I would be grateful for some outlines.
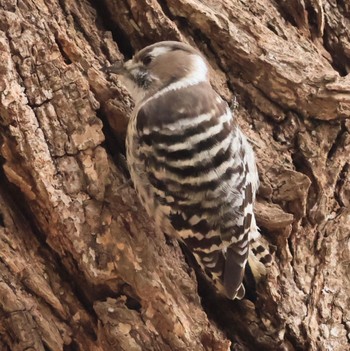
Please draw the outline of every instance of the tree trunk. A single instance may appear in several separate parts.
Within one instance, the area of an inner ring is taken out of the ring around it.
[[[204,350],[348,350],[350,337],[350,120],[350,6],[347,1],[321,0],[248,1],[146,0],[0,0],[0,116],[1,138],[0,227],[0,350],[54,351],[119,350],[131,351]],[[196,276],[177,243],[154,231],[154,225],[141,207],[125,175],[123,157],[125,128],[133,102],[116,77],[107,77],[100,69],[102,65],[132,55],[134,51],[159,40],[183,40],[200,49],[210,61],[213,86],[229,102],[238,99],[234,112],[238,123],[249,137],[255,149],[261,182],[256,211],[261,232],[274,249],[274,263],[266,279],[257,286],[257,300],[229,301],[217,296],[199,279],[199,298]]]

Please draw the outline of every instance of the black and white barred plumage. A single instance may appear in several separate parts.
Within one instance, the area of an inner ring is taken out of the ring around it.
[[[136,106],[128,126],[127,137],[127,160],[132,180],[142,203],[150,216],[154,218],[158,228],[182,240],[191,251],[204,272],[214,283],[217,289],[231,299],[245,296],[242,282],[245,266],[248,259],[250,242],[259,236],[253,211],[253,205],[258,184],[258,177],[253,152],[245,137],[237,125],[227,104],[211,87],[208,76],[208,67],[205,59],[198,51],[183,43],[169,41],[157,43],[146,48],[137,53],[132,60],[118,66],[112,66],[108,71],[122,74],[126,85],[134,97]]]

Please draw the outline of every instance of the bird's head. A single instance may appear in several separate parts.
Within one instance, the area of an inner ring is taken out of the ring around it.
[[[110,73],[115,73],[122,76],[122,80],[134,98],[136,103],[143,99],[151,96],[170,85],[178,82],[189,85],[193,85],[208,80],[208,69],[206,61],[202,54],[190,46],[181,42],[171,41],[163,41],[149,46],[136,53],[131,60],[125,62],[118,62],[104,69]]]

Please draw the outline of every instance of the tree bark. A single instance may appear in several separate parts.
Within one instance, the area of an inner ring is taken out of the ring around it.
[[[214,350],[348,350],[350,338],[350,120],[350,6],[346,1],[320,0],[249,1],[147,0],[1,0],[0,5],[0,126],[1,130],[0,235],[0,350],[118,350]],[[273,265],[266,279],[258,285],[255,300],[230,301],[216,296],[194,272],[177,243],[154,231],[154,225],[141,207],[126,177],[123,158],[125,129],[133,103],[118,79],[104,76],[100,66],[130,56],[144,46],[160,40],[183,40],[200,49],[206,56],[211,66],[212,85],[230,103],[237,98],[234,110],[238,123],[249,137],[255,149],[261,182],[256,211],[262,234],[275,250]]]

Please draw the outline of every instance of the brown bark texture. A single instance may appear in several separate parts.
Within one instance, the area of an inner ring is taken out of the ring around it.
[[[0,206],[0,351],[69,351],[226,350],[350,350],[350,74],[350,6],[347,0],[221,0],[0,0],[0,133],[1,137]],[[263,235],[274,250],[274,261],[266,279],[258,285],[255,300],[229,301],[215,295],[198,276],[199,294],[196,274],[177,243],[154,231],[154,225],[141,207],[124,171],[124,139],[128,116],[134,104],[117,77],[105,76],[100,67],[122,58],[130,58],[134,52],[147,45],[162,40],[184,40],[204,52],[211,66],[212,85],[229,103],[238,98],[234,110],[238,123],[249,137],[256,153],[261,183],[256,209],[257,219]]]

